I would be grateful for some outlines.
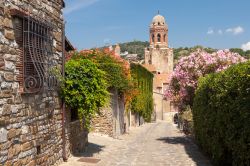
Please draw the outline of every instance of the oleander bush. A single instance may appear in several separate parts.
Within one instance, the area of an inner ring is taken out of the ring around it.
[[[198,87],[195,93],[193,108],[194,130],[197,141],[202,148],[212,159],[215,165],[222,166],[222,165],[229,166],[250,166],[250,61],[238,64],[231,67],[224,71],[217,73],[208,75],[199,80]]]
[[[178,103],[179,111],[184,111],[188,105],[192,108],[195,91],[198,85],[198,79],[208,74],[213,73],[219,72],[226,69],[232,65],[235,64],[246,61],[247,60],[239,55],[240,54],[230,52],[229,50],[222,50],[212,53],[208,53],[202,50],[197,50],[189,55],[181,58],[175,68],[172,74],[169,87],[165,93],[166,97]]]

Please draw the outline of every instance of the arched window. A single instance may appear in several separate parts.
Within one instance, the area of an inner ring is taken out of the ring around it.
[[[164,42],[166,42],[166,34],[164,34]]]
[[[155,42],[155,37],[153,33],[152,38],[152,42]]]
[[[161,35],[159,33],[157,36],[157,41],[160,42],[161,42]]]
[[[150,54],[150,58],[148,62],[150,63],[148,64],[152,64],[152,54]]]

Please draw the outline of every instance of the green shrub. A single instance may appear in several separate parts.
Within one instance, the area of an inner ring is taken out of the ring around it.
[[[196,90],[193,108],[193,114],[195,135],[198,142],[203,149],[209,155],[210,155],[215,165],[238,166],[250,166],[250,61],[233,66],[222,72],[215,74],[211,74],[199,80],[198,89]]]
[[[65,72],[66,76],[62,88],[62,95],[64,99],[67,106],[71,109],[78,110],[78,114],[80,119],[85,121],[85,125],[88,129],[91,117],[97,113],[100,107],[102,107],[107,103],[109,98],[109,94],[107,90],[107,85],[105,76],[105,72],[101,71],[96,65],[96,64],[86,59],[70,59],[66,64],[65,68]]]

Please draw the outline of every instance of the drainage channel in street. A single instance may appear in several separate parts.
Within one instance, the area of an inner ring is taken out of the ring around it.
[[[79,162],[92,163],[94,164],[99,162],[100,161],[102,160],[100,159],[93,158],[87,157],[83,157],[78,160]]]

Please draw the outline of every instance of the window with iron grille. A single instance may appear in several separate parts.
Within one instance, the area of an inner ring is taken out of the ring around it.
[[[17,68],[19,72],[17,79],[20,83],[21,88],[24,93],[32,93],[39,92],[42,90],[52,90],[57,84],[56,77],[50,72],[53,67],[53,36],[52,32],[53,30],[52,26],[45,22],[32,18],[29,16],[24,16],[14,15],[13,18],[15,33],[16,42],[19,46],[19,60],[17,64]]]

